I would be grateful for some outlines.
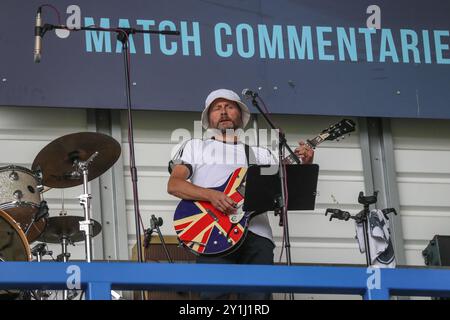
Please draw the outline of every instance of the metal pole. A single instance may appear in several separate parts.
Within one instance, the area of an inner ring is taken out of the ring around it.
[[[64,263],[68,262],[67,248],[68,244],[66,236],[61,239],[62,253],[63,261]],[[68,290],[64,290],[63,293],[63,300],[68,300]]]
[[[89,193],[87,164],[82,162],[81,167],[83,174],[83,185],[84,193],[80,197],[80,202],[84,209],[84,214],[85,220],[80,222],[80,230],[85,233],[85,246],[86,262],[92,262],[92,223],[90,213],[90,202],[91,196]]]
[[[286,257],[287,265],[290,266],[292,265],[290,245],[290,240],[288,218],[288,204],[286,201],[286,197],[287,187],[285,175],[284,152],[284,143],[281,141],[285,139],[285,137],[280,131],[279,158],[279,168],[281,188],[281,214],[283,226],[284,238],[285,245],[284,248],[286,253]],[[290,300],[294,300],[294,294],[290,292],[289,297]]]
[[[372,265],[371,260],[370,249],[369,245],[368,230],[368,221],[367,212],[364,213],[363,224],[364,240],[366,257],[366,261],[367,267],[370,267]]]
[[[129,68],[128,51],[128,45],[126,39],[121,43],[123,43],[123,51],[125,71],[126,93],[127,100],[128,122],[128,137],[129,143],[130,165],[131,176],[132,180],[133,198],[135,218],[136,241],[137,249],[137,256],[139,262],[144,262],[143,258],[142,245],[141,234],[140,221],[139,196],[137,182],[138,180],[137,175],[138,177],[135,159],[134,134],[133,125],[133,120],[131,106],[130,74]]]

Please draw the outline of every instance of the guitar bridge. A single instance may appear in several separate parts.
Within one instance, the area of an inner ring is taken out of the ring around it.
[[[193,245],[197,245],[205,247],[206,245],[206,243],[204,243],[193,241],[189,241],[188,244],[189,247],[192,247]]]

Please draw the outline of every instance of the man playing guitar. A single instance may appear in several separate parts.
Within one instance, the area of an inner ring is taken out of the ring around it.
[[[268,149],[256,147],[245,148],[245,145],[239,142],[235,130],[245,128],[250,119],[250,113],[248,108],[236,93],[230,90],[220,89],[213,92],[207,97],[202,115],[202,124],[205,129],[214,129],[215,135],[209,139],[204,140],[194,139],[189,141],[182,146],[169,166],[171,173],[167,187],[168,193],[181,199],[210,202],[215,208],[226,214],[236,214],[236,203],[224,193],[210,188],[222,185],[237,168],[248,166],[249,161],[248,152],[252,153],[257,164],[275,164],[277,160]],[[267,213],[263,213],[256,216],[250,220],[247,235],[241,245],[231,253],[225,256],[219,257],[199,256],[196,263],[243,264],[273,264],[274,252],[274,243]],[[301,140],[294,152],[304,164],[313,163],[314,151]],[[239,295],[238,299],[253,299],[258,300],[270,298],[270,294],[260,293],[246,293]],[[228,294],[209,292],[201,293],[201,299],[217,299],[226,298]]]

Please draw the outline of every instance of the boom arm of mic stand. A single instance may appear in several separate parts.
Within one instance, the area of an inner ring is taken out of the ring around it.
[[[142,33],[149,34],[174,35],[180,35],[180,31],[164,30],[143,30],[131,28],[110,28],[92,27],[70,28],[66,26],[62,25],[61,26],[49,24],[44,24],[40,31],[41,38],[43,37],[47,31],[52,31],[50,30],[58,29],[72,31],[107,31],[118,32],[123,33],[124,32],[128,34]]]

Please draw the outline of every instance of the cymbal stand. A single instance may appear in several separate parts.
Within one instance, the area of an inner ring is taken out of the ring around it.
[[[80,205],[83,207],[85,220],[80,221],[80,231],[84,232],[85,236],[85,246],[86,262],[90,263],[92,260],[92,251],[93,223],[91,219],[91,214],[90,209],[91,207],[90,202],[92,197],[89,192],[88,177],[88,168],[90,164],[99,153],[95,152],[88,160],[84,161],[74,160],[74,166],[76,166],[77,170],[82,172],[83,178],[83,187],[84,193],[79,197],[80,201]]]
[[[32,256],[36,257],[36,262],[42,262],[42,257],[46,255],[52,256],[53,252],[47,249],[47,244],[45,243],[39,243],[32,248],[31,251]],[[34,296],[36,300],[46,300],[50,295],[52,293],[46,290],[33,290]]]
[[[71,243],[70,239],[65,236],[64,235],[61,239],[61,246],[62,252],[61,254],[57,256],[57,260],[61,262],[67,263],[69,261],[70,255],[70,254],[67,249],[69,243]],[[69,292],[68,290],[63,290],[63,300],[68,300]]]

